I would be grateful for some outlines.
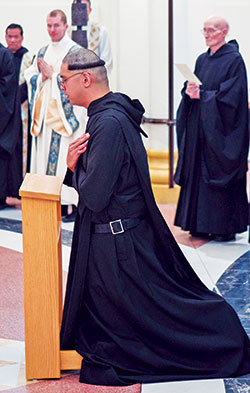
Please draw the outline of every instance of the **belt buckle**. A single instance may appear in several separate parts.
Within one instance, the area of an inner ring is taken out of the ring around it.
[[[114,235],[124,233],[124,228],[122,224],[122,220],[120,219],[118,220],[117,220],[109,222],[109,223],[111,230],[112,234]],[[116,228],[112,225],[118,225],[118,230],[116,230]]]

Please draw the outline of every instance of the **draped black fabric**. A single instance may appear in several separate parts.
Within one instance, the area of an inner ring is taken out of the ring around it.
[[[17,89],[16,100],[15,121],[13,126],[16,128],[16,132],[18,136],[16,142],[15,149],[11,157],[9,165],[8,178],[8,196],[18,197],[19,193],[19,189],[21,185],[23,178],[23,128],[21,114],[21,104],[28,99],[28,95],[26,81],[19,86],[19,79],[20,69],[23,56],[29,51],[24,47],[22,47],[14,53],[12,53],[13,58],[16,77]],[[27,166],[27,170],[29,166],[29,160],[31,139],[31,135],[28,131],[28,139]]]
[[[185,94],[185,86],[182,93],[183,97],[177,112],[177,132],[179,156],[175,178],[176,183],[182,186],[176,214],[175,225],[181,226],[185,230],[217,234],[239,233],[246,230],[248,222],[246,186],[247,159],[249,142],[248,131],[248,113],[247,80],[244,62],[239,52],[237,43],[233,40],[223,46],[211,56],[210,50],[198,57],[195,68],[195,73],[202,82],[200,100],[192,99]]]
[[[22,60],[24,54],[28,52],[28,49],[24,47],[21,47],[14,53],[13,54],[15,65],[16,74],[17,82],[19,79],[20,72]],[[28,99],[28,95],[27,86],[26,82],[25,82],[19,85],[19,98],[21,103],[22,103]]]
[[[110,93],[91,103],[88,109],[89,120],[87,127],[90,137],[87,151],[79,159],[74,174],[68,170],[64,184],[73,185],[79,193],[79,202],[74,231],[61,333],[61,349],[75,349],[84,356],[80,377],[81,382],[98,385],[127,385],[141,382],[145,383],[195,379],[233,377],[250,371],[250,343],[235,312],[221,297],[207,289],[194,272],[178,246],[155,203],[151,187],[146,154],[140,134],[140,125],[143,109],[140,103],[118,93]],[[103,223],[129,217],[141,218],[139,225],[118,235],[93,233],[92,226],[96,223]]]
[[[11,52],[0,44],[0,116],[1,120],[0,125],[0,147],[1,155],[0,159],[6,161],[0,168],[1,183],[2,187],[0,187],[0,198],[3,199],[7,196],[18,196],[18,190],[22,180],[19,166],[15,166],[14,170],[15,172],[14,181],[12,181],[12,172],[10,169],[10,163],[12,158],[15,154],[15,150],[20,136],[20,106],[18,105],[17,94],[17,80],[13,60],[13,56]]]

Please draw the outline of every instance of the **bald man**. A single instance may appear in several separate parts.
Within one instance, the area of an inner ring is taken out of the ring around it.
[[[202,30],[208,50],[197,58],[194,72],[203,84],[197,85],[192,82],[186,82],[182,91],[182,99],[177,114],[177,131],[179,155],[175,180],[181,187],[175,220],[175,225],[180,226],[183,230],[190,231],[192,236],[209,238],[218,241],[231,241],[235,239],[235,234],[246,231],[248,223],[248,205],[246,189],[246,177],[249,140],[248,135],[248,105],[246,69],[236,40],[232,40],[227,43],[226,38],[229,28],[228,22],[222,17],[209,17],[205,22]]]

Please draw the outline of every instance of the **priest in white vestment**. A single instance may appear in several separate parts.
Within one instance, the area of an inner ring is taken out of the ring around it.
[[[63,11],[59,10],[52,10],[47,17],[47,29],[51,39],[51,43],[39,50],[35,58],[32,66],[26,70],[25,77],[28,87],[29,100],[32,120],[31,127],[32,140],[31,163],[31,173],[35,173],[60,176],[64,177],[66,170],[66,159],[68,147],[70,143],[82,134],[85,130],[87,118],[87,111],[83,108],[71,105],[68,99],[60,88],[60,82],[59,73],[62,60],[68,52],[75,49],[79,46],[73,41],[69,37],[66,33],[68,27],[66,17]],[[74,190],[63,189],[62,200],[68,203],[77,203],[72,193]]]

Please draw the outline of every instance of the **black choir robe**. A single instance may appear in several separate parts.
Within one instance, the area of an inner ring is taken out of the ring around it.
[[[0,125],[0,158],[1,162],[0,169],[0,199],[4,199],[8,196],[18,196],[18,190],[20,185],[20,181],[13,183],[10,174],[10,162],[11,158],[15,153],[15,149],[18,142],[20,131],[20,109],[17,100],[17,80],[14,66],[12,53],[2,45],[0,43],[0,116],[1,120]],[[16,175],[16,179],[21,179],[18,172]]]
[[[78,160],[74,173],[68,170],[64,184],[73,185],[79,193],[79,201],[72,242],[72,247],[61,331],[61,349],[76,349],[83,357],[80,382],[98,385],[127,385],[141,382],[145,383],[210,378],[233,377],[250,372],[250,342],[235,312],[225,300],[205,287],[190,266],[173,237],[155,202],[151,187],[146,153],[141,137],[140,123],[144,109],[137,100],[131,100],[125,95],[111,92],[91,103],[88,109],[89,119],[86,132],[91,133],[87,150]],[[116,235],[109,233],[96,234],[92,230],[93,223],[107,223],[114,220],[138,216],[142,219],[136,227]]]
[[[185,230],[216,234],[240,233],[247,229],[248,219],[248,204],[246,190],[246,177],[249,140],[248,133],[248,111],[247,80],[244,62],[239,52],[237,42],[233,40],[221,47],[216,53],[211,56],[210,49],[198,57],[194,71],[202,83],[200,94],[200,99],[191,99],[185,92],[185,86],[182,92],[183,97],[177,112],[177,134],[179,155],[175,179],[176,183],[181,186],[181,190],[176,213],[175,224]]]
[[[28,99],[28,95],[26,81],[19,86],[19,77],[22,60],[24,54],[29,51],[24,47],[22,47],[14,53],[12,53],[14,66],[16,75],[17,90],[16,99],[15,120],[15,124],[16,132],[18,135],[17,140],[13,154],[12,154],[9,166],[9,172],[8,177],[9,187],[8,196],[19,196],[19,189],[21,185],[23,178],[23,128],[21,114],[21,104]],[[27,168],[29,168],[29,160],[31,144],[31,135],[28,131],[28,141],[27,164]]]

